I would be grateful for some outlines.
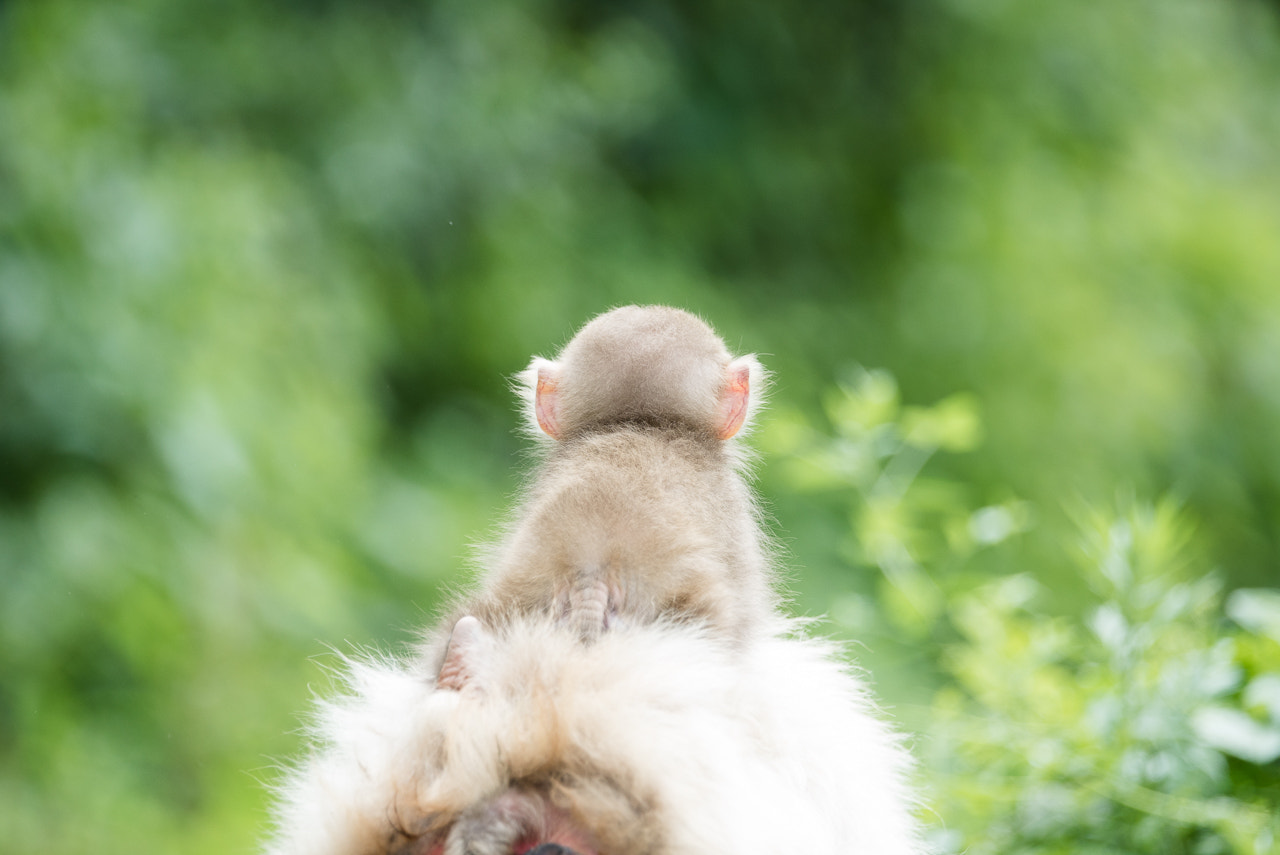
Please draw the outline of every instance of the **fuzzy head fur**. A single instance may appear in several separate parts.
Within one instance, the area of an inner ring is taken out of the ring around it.
[[[587,640],[619,624],[676,618],[700,622],[735,640],[743,640],[770,620],[776,603],[770,552],[753,496],[743,476],[743,450],[732,437],[747,427],[762,398],[764,372],[753,356],[734,358],[709,325],[685,311],[661,306],[629,306],[610,311],[586,324],[553,362],[536,358],[525,375],[530,422],[556,441],[533,477],[503,541],[484,555],[485,575],[477,595],[459,604],[454,617],[470,613],[493,625],[512,615],[539,613],[559,617]]]
[[[438,686],[418,669],[387,662],[351,665],[349,697],[323,707],[315,730],[318,746],[313,758],[292,774],[280,792],[278,834],[269,855],[509,854],[550,839],[584,855],[773,855],[785,851],[817,855],[911,855],[920,851],[904,778],[909,762],[899,740],[875,714],[860,682],[840,665],[828,644],[776,634],[736,653],[691,626],[659,624],[612,632],[591,646],[545,620],[528,619],[509,624],[487,643],[470,647],[467,679],[457,690]]]
[[[538,358],[519,376],[527,402],[530,427],[557,439],[599,426],[631,421],[662,424],[679,424],[726,439],[748,427],[763,398],[765,373],[753,355],[734,358],[710,326],[687,311],[661,306],[625,306],[597,317],[583,327],[554,361]]]

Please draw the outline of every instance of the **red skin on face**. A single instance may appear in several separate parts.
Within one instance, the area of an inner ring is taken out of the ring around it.
[[[542,814],[541,833],[534,829],[517,839],[511,848],[510,855],[523,855],[544,844],[556,844],[570,850],[577,855],[598,855],[597,850],[589,835],[575,824],[567,811],[548,804],[543,799],[541,810]],[[427,849],[421,851],[422,855],[443,855],[448,834],[448,829],[433,840]],[[509,790],[507,796],[513,795]]]

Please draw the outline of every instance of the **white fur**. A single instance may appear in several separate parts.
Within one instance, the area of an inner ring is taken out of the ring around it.
[[[510,785],[506,758],[526,753],[552,718],[566,739],[554,752],[585,754],[641,792],[656,793],[663,852],[672,855],[776,855],[783,852],[841,855],[906,855],[920,851],[905,776],[910,762],[899,738],[876,716],[862,684],[841,665],[831,644],[774,632],[736,651],[688,626],[654,625],[609,632],[593,645],[583,645],[572,635],[531,619],[515,623],[486,654],[483,680],[460,691],[436,690],[422,671],[393,663],[352,664],[349,697],[323,706],[315,731],[320,747],[281,787],[277,833],[270,855],[362,855],[385,851],[393,824],[414,829],[425,804],[480,802]]]

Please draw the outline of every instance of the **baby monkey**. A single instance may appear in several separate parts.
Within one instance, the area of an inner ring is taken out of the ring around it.
[[[741,473],[745,460],[734,439],[749,423],[760,397],[764,374],[754,356],[733,357],[708,325],[689,313],[672,308],[628,306],[605,313],[588,323],[553,361],[537,358],[522,375],[531,423],[553,442],[505,538],[486,558],[490,571],[477,598],[461,611],[493,626],[516,615],[548,613],[589,641],[613,625],[666,619],[703,621],[717,636],[744,641],[773,615],[775,603],[767,554],[754,498]]]

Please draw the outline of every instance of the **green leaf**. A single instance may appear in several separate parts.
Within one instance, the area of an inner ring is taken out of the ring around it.
[[[1280,590],[1270,589],[1238,589],[1229,596],[1226,605],[1226,613],[1241,626],[1251,631],[1266,635],[1280,642]]]
[[[1271,727],[1261,724],[1242,711],[1224,707],[1214,707],[1201,708],[1192,717],[1192,727],[1198,737],[1204,742],[1221,751],[1259,765],[1268,763],[1280,757],[1280,727]]]
[[[978,447],[982,438],[982,424],[976,399],[970,394],[954,394],[927,408],[908,408],[902,414],[902,429],[909,443],[923,447],[937,447],[953,452],[966,452]]]
[[[1266,711],[1273,724],[1280,725],[1280,674],[1264,674],[1253,679],[1246,688],[1243,695],[1243,703],[1246,708],[1260,707]]]

